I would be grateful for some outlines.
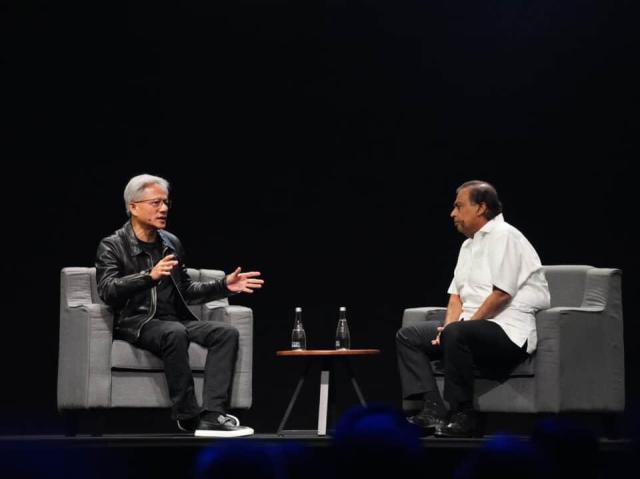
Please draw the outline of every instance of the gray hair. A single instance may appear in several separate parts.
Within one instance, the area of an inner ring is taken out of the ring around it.
[[[128,207],[130,203],[139,199],[145,188],[151,185],[156,184],[163,188],[168,196],[169,192],[169,182],[164,178],[147,174],[141,174],[130,179],[124,191],[124,201],[127,215],[130,216],[130,212]]]

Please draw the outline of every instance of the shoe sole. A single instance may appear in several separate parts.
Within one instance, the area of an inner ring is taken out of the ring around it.
[[[198,429],[194,428],[188,429],[182,426],[180,422],[176,421],[178,429],[183,432],[192,433],[193,433]],[[240,426],[240,422],[238,418],[237,417],[230,414],[225,414],[227,417],[232,419],[236,427]]]
[[[180,431],[190,433],[192,433],[196,430],[194,429],[189,429],[182,427],[180,423],[178,422],[177,421],[177,426]]]
[[[421,435],[433,435],[440,429],[447,424],[437,424],[425,425],[417,424],[411,420],[407,418],[407,423],[411,424],[420,430]]]
[[[194,434],[197,437],[219,437],[224,438],[239,437],[246,436],[254,434],[254,429],[247,427],[243,427],[242,430],[234,431],[223,431],[201,430],[196,430]]]
[[[434,434],[435,437],[446,438],[468,438],[479,437],[479,436],[476,432],[466,433],[452,433],[440,430],[437,430]]]
[[[420,435],[432,435],[435,433],[436,427],[434,426],[427,426],[419,425],[409,421],[409,425],[410,424],[417,429],[420,433]]]

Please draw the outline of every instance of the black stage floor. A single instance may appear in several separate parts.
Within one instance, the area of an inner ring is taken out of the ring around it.
[[[192,478],[197,477],[197,461],[217,447],[241,441],[250,447],[293,451],[300,456],[296,472],[288,477],[327,477],[332,475],[318,472],[334,460],[335,449],[332,437],[320,437],[308,434],[281,436],[273,434],[259,434],[239,439],[225,439],[197,438],[187,434],[109,434],[101,436],[80,435],[73,437],[58,435],[0,436],[0,476],[13,479],[40,478],[120,478],[131,477],[142,478],[153,477]],[[485,436],[481,438],[457,439],[428,437],[421,439],[424,463],[431,477],[445,478],[453,476],[457,467],[482,447],[493,436]],[[598,446],[598,473],[592,477],[630,477],[625,473],[636,459],[631,453],[631,441],[627,439],[600,439]],[[523,441],[527,441],[527,436],[514,436]]]

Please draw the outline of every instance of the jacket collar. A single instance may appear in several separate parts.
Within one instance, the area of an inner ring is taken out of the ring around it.
[[[131,221],[127,221],[123,227],[123,231],[131,249],[132,255],[137,256],[143,252],[139,244],[138,240],[133,231]],[[157,233],[164,248],[168,248],[175,252],[175,249],[167,234],[162,230],[157,230]]]

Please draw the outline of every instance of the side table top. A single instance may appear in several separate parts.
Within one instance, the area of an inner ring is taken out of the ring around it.
[[[329,350],[309,349],[307,350],[284,350],[276,351],[276,356],[355,356],[376,355],[381,353],[381,349],[356,349],[334,350]]]

